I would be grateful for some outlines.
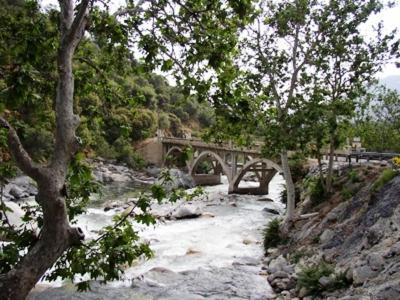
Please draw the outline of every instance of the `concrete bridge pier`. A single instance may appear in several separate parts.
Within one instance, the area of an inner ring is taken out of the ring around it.
[[[269,184],[272,179],[277,172],[275,169],[269,169],[267,170],[262,172],[261,176],[257,176],[259,180],[259,186],[253,187],[239,187],[240,180],[238,181],[234,181],[230,182],[228,192],[230,194],[234,193],[237,194],[244,194],[261,195],[265,195],[269,193]]]

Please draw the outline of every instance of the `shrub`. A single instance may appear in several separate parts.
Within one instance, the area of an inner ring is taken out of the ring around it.
[[[297,283],[299,288],[305,288],[309,295],[316,297],[320,296],[322,292],[326,291],[328,292],[332,292],[339,289],[345,288],[351,285],[351,280],[348,280],[346,274],[348,270],[344,272],[334,273],[334,267],[323,261],[322,262],[306,267],[302,268],[298,275],[298,279]],[[331,279],[328,285],[322,286],[319,281],[321,277],[330,277]]]
[[[183,133],[182,126],[180,119],[175,115],[171,113],[169,115],[168,113],[170,124],[170,130],[173,136],[177,137],[181,137]]]
[[[164,113],[160,113],[158,119],[158,125],[160,129],[169,129],[171,124],[169,119],[168,114]]]
[[[396,168],[400,168],[400,156],[396,156],[398,157],[394,157],[392,160],[393,166]]]
[[[372,191],[375,192],[381,189],[384,185],[390,181],[396,176],[399,174],[395,171],[391,169],[385,169],[374,183],[372,187]]]
[[[189,121],[190,117],[189,115],[182,107],[178,106],[173,108],[173,112],[182,122],[186,122]]]
[[[116,152],[114,147],[113,147],[101,136],[99,136],[95,145],[94,149],[99,156],[108,159],[113,159],[117,157],[117,152]]]
[[[304,251],[299,251],[295,250],[294,252],[290,254],[290,263],[292,264],[296,264],[300,262],[301,258],[305,257],[309,257],[310,255],[310,253]]]
[[[289,164],[292,176],[294,183],[301,181],[306,175],[307,173],[307,169],[305,168],[306,160],[303,155],[295,155],[290,159]]]
[[[283,236],[280,230],[280,222],[278,219],[275,219],[271,220],[263,231],[263,243],[265,254],[269,248],[273,248],[278,246],[279,245],[286,243],[287,239],[285,236]]]
[[[215,122],[215,117],[213,112],[211,108],[205,108],[203,107],[198,113],[198,120],[199,122],[202,127],[208,127],[214,124]]]
[[[152,111],[148,109],[137,109],[132,112],[131,127],[132,128],[131,135],[132,140],[141,140],[149,137],[154,135],[156,131],[157,123],[157,118],[156,114]]]
[[[198,174],[208,174],[213,170],[213,166],[211,162],[209,161],[203,161],[199,163],[196,170]]]
[[[348,200],[349,199],[353,196],[353,192],[348,188],[347,187],[343,187],[343,189],[341,191],[341,195],[344,200]]]
[[[320,204],[326,200],[326,194],[323,185],[322,180],[320,177],[316,177],[309,181],[308,188],[310,196],[310,199],[313,206],[316,206]]]
[[[352,280],[349,280],[346,275],[349,270],[347,269],[346,271],[337,273],[335,274],[334,279],[328,288],[328,291],[332,291],[340,289],[349,287],[352,283]]]
[[[53,146],[53,133],[49,130],[39,127],[38,128],[34,127],[28,127],[24,128],[25,132],[23,134],[23,141],[26,149],[32,154],[33,158],[40,161],[47,159],[52,152]]]
[[[352,183],[355,183],[360,182],[360,179],[357,171],[355,170],[351,170],[348,175],[348,177]]]
[[[332,266],[324,262],[320,262],[319,264],[315,264],[307,267],[302,268],[302,269],[298,274],[298,279],[297,283],[299,288],[305,288],[308,292],[309,295],[318,296],[326,289],[319,283],[320,278],[325,276],[328,277],[333,274],[334,270]]]
[[[116,157],[119,162],[123,162],[125,163],[130,167],[134,169],[140,169],[144,167],[145,166],[145,162],[134,150],[131,144],[122,138],[120,138],[115,142],[114,147],[117,152]]]

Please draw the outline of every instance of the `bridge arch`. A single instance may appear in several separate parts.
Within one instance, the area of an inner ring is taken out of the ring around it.
[[[228,181],[230,182],[231,176],[231,170],[226,164],[222,158],[216,153],[212,151],[205,151],[201,152],[199,156],[195,158],[189,170],[189,174],[192,176],[196,176],[195,172],[197,167],[199,163],[203,161],[209,157],[213,157],[220,165],[222,169],[222,172],[228,177]]]
[[[163,165],[167,167],[170,162],[169,160],[175,158],[175,159],[179,159],[179,155],[183,155],[183,150],[182,148],[177,146],[174,146],[170,148],[165,155],[163,162]],[[189,168],[187,169],[190,169],[189,164],[189,162],[185,161],[184,163],[182,160],[182,166],[179,166],[177,167],[181,167],[185,166]]]
[[[250,193],[268,194],[268,187],[269,183],[274,176],[278,172],[283,172],[280,166],[272,161],[268,159],[262,158],[256,158],[246,163],[240,171],[234,177],[230,183],[229,190],[232,193]],[[260,184],[260,188],[239,188],[239,185],[245,174],[253,167],[259,165],[257,164],[265,165],[265,171],[263,168],[261,172],[262,176],[256,176],[259,177]]]

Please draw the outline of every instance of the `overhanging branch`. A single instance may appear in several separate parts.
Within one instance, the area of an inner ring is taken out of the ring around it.
[[[80,38],[83,34],[84,29],[85,29],[87,13],[88,13],[88,8],[90,3],[93,3],[93,0],[83,0],[80,4],[78,12],[72,23],[70,28],[65,38],[67,39],[63,42],[65,42],[69,45],[74,45],[75,47],[78,41],[79,43]]]
[[[12,154],[15,159],[17,166],[25,173],[33,179],[36,180],[42,175],[42,167],[33,162],[33,161],[23,146],[16,132],[12,126],[2,117],[0,117],[0,127],[8,130],[8,145],[10,150]]]

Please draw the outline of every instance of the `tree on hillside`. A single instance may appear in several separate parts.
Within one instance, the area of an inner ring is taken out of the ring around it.
[[[359,25],[364,23],[372,13],[379,11],[381,5],[379,1],[328,1],[304,0],[296,1],[287,0],[283,1],[255,1],[254,5],[257,9],[251,15],[252,22],[247,26],[240,38],[240,47],[234,60],[234,65],[219,77],[218,91],[215,95],[216,106],[220,105],[226,113],[225,120],[233,120],[256,131],[258,136],[264,136],[266,154],[270,155],[279,154],[287,189],[287,222],[293,218],[295,205],[295,190],[289,163],[289,151],[303,151],[309,140],[319,134],[319,147],[324,144],[325,137],[324,130],[336,131],[335,120],[341,115],[348,115],[353,107],[351,100],[363,84],[369,80],[379,67],[383,57],[388,50],[388,41],[391,37],[383,37],[374,43],[367,44],[359,31]]]
[[[55,74],[47,79],[49,86],[54,78],[57,82],[54,105],[54,145],[51,156],[46,163],[37,163],[25,149],[12,123],[18,124],[18,115],[13,122],[8,122],[9,111],[3,109],[0,119],[1,132],[6,132],[8,147],[20,169],[38,183],[37,195],[39,236],[11,231],[10,236],[17,239],[5,246],[10,257],[4,266],[10,270],[0,275],[0,299],[24,299],[31,289],[47,270],[54,265],[55,269],[48,277],[53,280],[59,277],[73,279],[75,274],[89,274],[92,279],[100,278],[105,281],[119,278],[122,269],[119,264],[131,264],[133,259],[141,255],[151,255],[147,245],[138,243],[138,236],[128,219],[133,210],[115,219],[115,227],[106,227],[99,238],[83,245],[83,232],[69,222],[82,210],[81,198],[88,202],[90,193],[90,173],[87,168],[78,169],[80,161],[76,156],[81,144],[75,133],[81,120],[74,110],[74,56],[90,25],[94,26],[91,38],[99,45],[104,44],[123,52],[135,45],[145,53],[143,68],[150,69],[160,65],[166,71],[177,68],[188,85],[194,86],[202,92],[206,87],[197,84],[193,78],[200,75],[204,61],[216,68],[223,63],[221,47],[229,54],[235,46],[235,37],[226,44],[226,38],[233,38],[248,1],[228,1],[221,7],[219,1],[206,2],[193,0],[149,1],[129,1],[128,6],[119,10],[116,15],[121,17],[121,23],[116,16],[100,8],[104,1],[82,0],[77,4],[72,0],[59,0],[60,11],[52,14],[59,19],[55,36],[58,42],[54,43],[43,37],[44,42],[49,42],[49,47],[58,46]],[[17,20],[28,24],[33,22],[32,18],[41,15],[36,1],[21,1],[21,5],[31,6]],[[154,222],[147,212],[150,203],[144,198],[140,198],[137,204],[145,214],[135,216],[135,220],[147,224]],[[26,59],[33,73],[39,74],[40,56],[35,50],[35,40],[31,42],[33,56]],[[19,61],[14,61],[11,53],[9,62],[0,71],[8,72],[10,66],[21,68]],[[101,68],[90,60],[80,56],[80,62],[91,66],[102,75]],[[160,201],[165,195],[159,187],[155,185],[151,194]],[[168,45],[178,45],[183,58],[176,57]],[[32,96],[39,99],[43,90],[39,89]],[[124,63],[115,56],[111,63]],[[83,282],[79,288],[87,288],[87,282]],[[75,184],[80,186],[80,191],[74,189]],[[29,58],[34,59],[35,64],[30,64]],[[35,27],[35,33],[40,33],[40,29]],[[31,220],[31,210],[26,218]],[[176,200],[180,194],[171,196]],[[202,48],[207,44],[207,52]],[[85,54],[94,54],[90,50]],[[1,205],[3,213],[6,208]]]
[[[397,91],[388,89],[382,85],[371,89],[367,94],[357,101],[356,105],[357,109],[355,118],[345,132],[350,136],[360,136],[363,146],[372,151],[388,152],[400,152],[400,96]]]
[[[394,33],[383,35],[381,31],[381,23],[377,26],[375,38],[370,41],[360,33],[360,26],[366,23],[371,15],[380,11],[384,7],[377,1],[345,1],[337,0],[330,1],[321,17],[322,24],[325,28],[323,38],[316,49],[321,54],[314,60],[315,70],[314,93],[313,97],[317,98],[318,103],[309,101],[311,111],[315,105],[324,108],[318,117],[326,126],[328,136],[329,154],[329,161],[325,189],[328,194],[332,189],[333,163],[334,150],[338,148],[340,140],[340,130],[342,121],[349,121],[354,113],[356,99],[360,99],[362,94],[366,91],[374,76],[389,58],[390,42],[394,37]]]

